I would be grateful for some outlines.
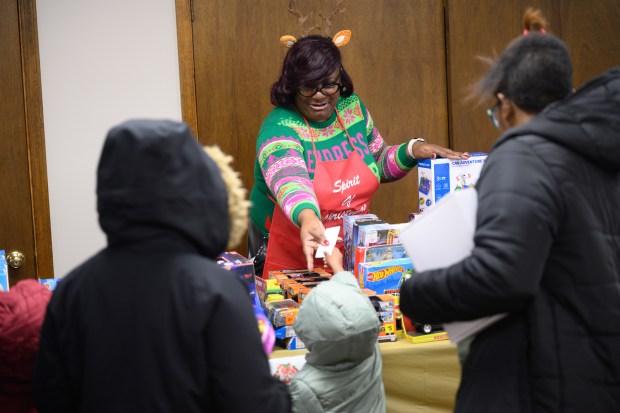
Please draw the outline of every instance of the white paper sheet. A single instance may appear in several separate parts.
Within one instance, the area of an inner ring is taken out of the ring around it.
[[[401,230],[400,239],[414,265],[414,270],[418,272],[446,267],[458,262],[470,255],[474,245],[473,239],[476,225],[477,195],[475,189],[467,189],[450,193],[444,197],[435,205],[423,214],[417,216],[408,226]],[[498,314],[475,320],[444,323],[443,326],[452,342],[457,343],[470,336],[482,330],[505,316],[505,314]]]
[[[315,256],[317,258],[324,258],[326,250],[329,255],[332,251],[336,244],[337,238],[340,231],[340,226],[326,228],[325,232],[325,236],[329,243],[330,244],[326,246],[320,245],[317,250]]]

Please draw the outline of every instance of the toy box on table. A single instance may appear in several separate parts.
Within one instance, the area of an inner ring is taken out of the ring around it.
[[[475,186],[479,177],[484,163],[487,157],[486,153],[478,152],[470,153],[470,158],[461,160],[453,160],[446,158],[427,159],[418,161],[419,212],[422,213],[437,202],[444,196],[451,192]]]
[[[353,272],[357,279],[359,275],[359,268],[360,264],[381,261],[404,258],[408,257],[405,250],[401,244],[387,244],[385,245],[376,245],[365,247],[356,247],[355,250],[354,271]]]
[[[365,263],[360,264],[359,269],[358,281],[361,288],[367,288],[373,290],[378,294],[387,294],[398,293],[403,277],[410,275],[414,272],[413,264],[409,258],[396,259],[381,261]]]
[[[230,252],[225,252],[219,255],[216,261],[221,267],[237,274],[244,283],[248,290],[253,303],[258,306],[261,305],[256,292],[255,278],[254,265],[250,260],[235,251],[228,251]]]
[[[344,245],[343,258],[343,264],[344,268],[350,271],[353,269],[354,261],[355,247],[358,241],[358,229],[360,225],[379,224],[385,222],[373,214],[364,214],[360,215],[352,215],[343,217],[343,241]]]

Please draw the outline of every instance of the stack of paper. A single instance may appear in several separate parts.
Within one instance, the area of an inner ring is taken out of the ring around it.
[[[416,272],[420,272],[449,266],[460,261],[471,254],[474,244],[473,240],[476,224],[477,196],[475,189],[471,188],[450,193],[424,214],[418,216],[408,226],[401,230],[400,239],[413,263]],[[498,314],[479,319],[468,321],[444,323],[443,326],[452,342],[457,343],[478,332],[502,318],[506,314]]]

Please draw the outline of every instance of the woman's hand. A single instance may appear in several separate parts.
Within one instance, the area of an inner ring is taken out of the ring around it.
[[[450,149],[439,146],[439,145],[422,142],[415,142],[412,147],[412,151],[415,159],[434,159],[440,157],[456,160],[463,159],[468,159],[470,155],[466,152],[456,152]]]
[[[298,220],[301,228],[300,234],[303,252],[306,257],[308,270],[312,272],[314,261],[314,254],[319,245],[326,245],[328,242],[325,236],[325,229],[321,221],[313,210],[309,209],[303,209],[298,216]]]
[[[341,252],[338,248],[334,248],[331,253],[331,254],[326,251],[325,254],[324,262],[331,267],[334,273],[341,272],[339,271],[344,271],[343,264],[343,256]]]

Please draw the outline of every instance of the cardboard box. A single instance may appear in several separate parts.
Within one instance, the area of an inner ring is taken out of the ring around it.
[[[487,157],[486,153],[478,152],[470,153],[470,158],[466,160],[452,160],[445,158],[427,159],[418,161],[419,212],[422,213],[436,203],[443,197],[449,193],[463,189],[475,187],[485,161]]]
[[[265,304],[268,319],[276,329],[286,326],[293,325],[299,309],[299,303],[290,299],[286,299],[281,301],[275,301]]]
[[[261,304],[256,291],[254,263],[234,250],[220,254],[216,261],[221,267],[237,274],[242,281],[243,281],[247,288],[253,303],[260,307]]]
[[[4,250],[0,250],[0,291],[9,291],[9,280],[8,267]]]
[[[387,245],[377,245],[366,247],[356,247],[354,266],[354,274],[357,278],[359,275],[359,268],[360,264],[381,261],[403,258],[407,258],[407,254],[402,244],[389,244]]]
[[[56,288],[59,282],[62,281],[62,278],[51,278],[47,279],[40,279],[38,280],[40,284],[44,285],[46,287],[51,291],[55,291]]]
[[[360,264],[358,279],[361,288],[367,288],[375,291],[379,294],[383,294],[398,293],[402,278],[414,272],[413,264],[409,258],[397,259]]]
[[[363,215],[345,216],[343,219],[343,239],[344,243],[343,260],[343,264],[344,268],[350,271],[353,270],[355,249],[354,249],[358,241],[358,230],[360,225],[365,225],[386,223],[373,214],[365,214]]]

